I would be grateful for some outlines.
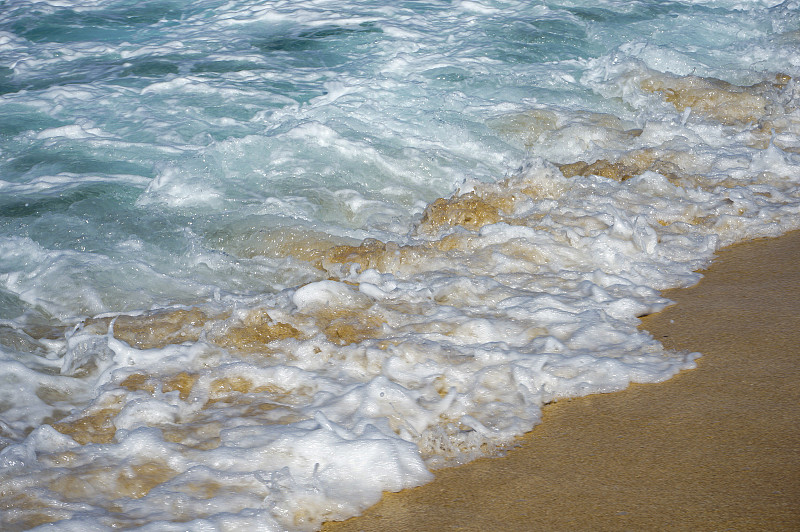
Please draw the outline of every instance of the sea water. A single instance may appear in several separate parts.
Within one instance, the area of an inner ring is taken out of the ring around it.
[[[0,527],[16,531],[53,523],[47,530],[315,530],[324,522],[356,515],[386,492],[426,483],[434,468],[502,451],[539,422],[541,406],[555,400],[661,381],[694,366],[698,353],[669,352],[638,326],[640,317],[667,306],[659,290],[693,284],[721,246],[800,228],[800,3],[775,1],[459,0],[448,1],[308,0],[0,0]]]

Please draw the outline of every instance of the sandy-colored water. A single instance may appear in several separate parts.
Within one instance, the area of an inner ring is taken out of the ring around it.
[[[437,471],[435,481],[419,488],[388,494],[364,515],[341,523],[327,523],[324,531],[452,530],[800,530],[800,231],[775,239],[754,241],[724,249],[698,286],[665,293],[677,304],[658,314],[645,317],[642,326],[671,349],[703,352],[696,368],[659,385],[634,385],[625,391],[563,401],[544,407],[544,422],[521,440],[521,446],[501,458],[481,459],[464,466]]]

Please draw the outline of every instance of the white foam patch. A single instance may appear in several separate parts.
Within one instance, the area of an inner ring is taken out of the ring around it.
[[[150,180],[139,175],[95,175],[79,174],[63,172],[56,175],[46,175],[37,177],[23,183],[0,181],[0,190],[10,195],[19,196],[38,194],[57,195],[82,186],[94,184],[113,184],[130,185],[143,188],[149,185]]]

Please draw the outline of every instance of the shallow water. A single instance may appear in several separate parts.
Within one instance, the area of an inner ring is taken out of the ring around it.
[[[4,529],[22,530],[53,522],[57,529],[142,528],[156,530],[314,530],[325,520],[347,518],[378,500],[382,492],[425,483],[430,469],[498,451],[539,422],[541,405],[561,398],[622,389],[632,382],[658,382],[693,366],[698,353],[671,353],[637,327],[638,317],[665,308],[659,289],[693,284],[720,246],[800,228],[800,52],[798,2],[355,2],[153,1],[149,2],[29,0],[0,9],[0,520]]]

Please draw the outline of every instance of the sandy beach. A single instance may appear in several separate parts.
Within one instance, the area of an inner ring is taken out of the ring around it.
[[[664,293],[677,303],[658,314],[644,317],[642,326],[671,349],[703,352],[697,367],[658,385],[634,385],[621,392],[560,401],[544,408],[544,422],[520,440],[520,446],[503,457],[485,458],[466,465],[437,471],[435,481],[419,488],[388,494],[361,517],[325,525],[325,531],[533,530],[800,530],[800,253],[800,230],[779,238],[754,241],[722,250],[702,281],[694,287]]]

